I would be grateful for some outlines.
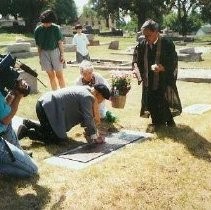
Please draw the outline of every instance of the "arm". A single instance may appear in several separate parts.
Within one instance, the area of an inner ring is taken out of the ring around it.
[[[8,94],[5,99],[5,104],[6,102],[8,107],[8,105],[10,106],[10,110],[9,114],[8,114],[1,119],[1,122],[6,125],[9,124],[16,113],[17,112],[19,103],[22,97],[26,96],[26,91],[28,94],[28,88],[29,88],[27,83],[23,80],[19,80],[15,86],[14,90],[11,90]]]
[[[142,81],[139,67],[138,66],[138,46],[136,46],[134,50],[133,56],[132,67],[133,73],[137,79],[138,81],[138,85],[140,85]]]
[[[84,97],[82,101],[82,105],[81,107],[84,121],[85,129],[85,133],[84,135],[88,143],[102,143],[104,142],[104,138],[98,134],[97,128],[96,127],[95,118],[94,114],[96,114],[94,110],[98,110],[97,111],[99,114],[98,107],[94,107],[94,103],[93,98],[89,97]]]
[[[1,120],[2,123],[6,125],[9,125],[7,124],[11,123],[12,119],[16,113],[17,112],[19,103],[23,96],[24,95],[17,91],[12,91],[6,96],[6,100],[8,104],[9,104],[11,108],[11,112],[5,117]]]
[[[58,43],[58,45],[60,53],[60,61],[63,63],[65,61],[64,56],[64,47],[63,42],[61,39]]]
[[[40,59],[41,55],[41,48],[38,46],[37,45],[39,59]]]

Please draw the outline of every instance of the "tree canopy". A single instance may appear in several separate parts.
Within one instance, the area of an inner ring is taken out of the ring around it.
[[[0,12],[3,16],[10,15],[14,16],[15,18],[20,17],[24,19],[26,25],[27,31],[28,31],[32,32],[35,26],[39,20],[40,13],[46,9],[53,9],[57,15],[59,23],[62,24],[69,23],[75,21],[77,17],[76,5],[74,0],[0,0]]]
[[[97,13],[105,18],[112,17],[118,18],[120,12],[124,14],[129,14],[137,19],[138,27],[139,29],[145,20],[151,18],[162,24],[165,17],[173,11],[175,11],[177,15],[177,24],[180,23],[178,29],[181,34],[185,35],[189,30],[190,24],[190,20],[189,15],[198,13],[201,18],[205,21],[211,21],[211,4],[210,0],[155,0],[157,1],[149,0],[117,0],[119,1],[113,0],[90,0],[89,3],[91,8],[98,12]],[[196,14],[194,17],[198,17]]]

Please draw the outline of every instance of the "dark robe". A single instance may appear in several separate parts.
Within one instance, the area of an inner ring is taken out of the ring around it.
[[[181,104],[176,85],[177,75],[177,65],[178,61],[174,43],[171,40],[164,37],[159,37],[159,41],[151,47],[147,44],[146,40],[142,40],[135,48],[133,56],[133,64],[137,63],[140,73],[142,81],[142,104],[141,109],[140,116],[144,116],[148,113],[150,113],[152,119],[152,123],[157,124],[163,124],[169,121],[173,117],[181,114],[182,110]],[[165,71],[157,73],[151,70],[151,65],[156,64],[156,55],[160,56],[159,57],[159,63],[163,65],[165,69]],[[160,42],[159,51],[157,55],[158,42]],[[148,48],[146,51],[146,46]]]

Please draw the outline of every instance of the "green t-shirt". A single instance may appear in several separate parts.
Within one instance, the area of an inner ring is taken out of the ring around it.
[[[35,32],[34,31],[36,45],[40,47],[41,49],[48,50],[52,50],[58,47],[58,43],[63,37],[61,33],[60,28],[58,25],[51,23],[53,24],[49,27],[44,27],[42,24],[36,27]]]

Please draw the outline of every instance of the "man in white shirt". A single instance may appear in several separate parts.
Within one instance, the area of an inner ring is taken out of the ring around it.
[[[75,28],[77,32],[74,36],[73,39],[73,45],[75,45],[76,51],[76,60],[79,64],[80,63],[84,60],[90,60],[90,58],[88,50],[89,41],[86,35],[87,34],[82,33],[82,26],[79,24],[78,23],[75,27]]]
[[[94,71],[94,67],[90,61],[84,60],[79,65],[81,75],[76,79],[75,84],[78,85],[87,85],[91,87],[94,87],[94,85],[99,84],[103,84],[110,89],[109,84],[106,79],[101,76],[101,75]],[[107,111],[105,100],[103,100],[99,105],[99,111],[101,119],[106,117],[106,113],[108,110]]]

